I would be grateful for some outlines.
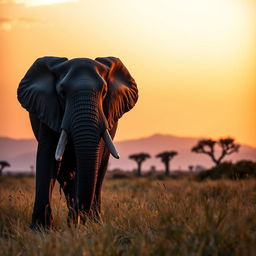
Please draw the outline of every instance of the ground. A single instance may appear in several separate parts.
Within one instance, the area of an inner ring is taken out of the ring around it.
[[[118,179],[106,178],[103,190],[103,225],[87,222],[87,225],[76,228],[68,228],[66,224],[66,205],[57,185],[54,194],[54,210],[55,230],[46,233],[29,231],[28,226],[30,222],[34,195],[34,179],[27,177],[1,177],[0,182],[0,255],[34,255],[38,256],[45,255],[61,256],[66,255],[105,255],[180,255],[184,256],[203,255],[256,255],[256,180],[231,181],[227,180],[198,182],[186,177],[178,179],[167,178],[159,179],[150,177],[138,178],[122,178]]]

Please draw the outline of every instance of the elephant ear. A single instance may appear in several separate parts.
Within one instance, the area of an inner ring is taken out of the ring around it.
[[[18,99],[22,106],[29,112],[35,115],[39,118],[41,122],[45,124],[55,131],[60,131],[60,128],[63,114],[63,110],[59,101],[58,96],[56,89],[56,78],[53,72],[54,67],[62,63],[67,60],[67,58],[51,57],[43,57],[36,60],[27,72],[24,77],[21,81],[19,85],[17,93],[18,95]]]
[[[121,61],[120,59],[113,57],[106,57],[102,58],[96,58],[96,62],[97,61],[101,63],[108,67],[108,73],[106,79],[107,84],[108,88],[107,94],[103,104],[104,112],[108,122],[110,128],[117,122],[119,118],[121,118],[123,114],[133,108],[138,98],[138,93],[137,86],[134,80],[127,69]]]

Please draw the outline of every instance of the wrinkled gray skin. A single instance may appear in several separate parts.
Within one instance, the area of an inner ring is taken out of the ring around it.
[[[109,158],[109,150],[102,138],[104,131],[108,129],[113,139],[116,131],[118,119],[135,105],[138,95],[136,83],[120,60],[114,57],[98,58],[94,60],[83,58],[69,60],[65,58],[51,57],[38,58],[21,81],[18,90],[18,98],[22,106],[29,111],[32,128],[38,143],[36,166],[36,193],[31,228],[35,229],[41,226],[51,229],[53,222],[51,204],[52,191],[57,178],[65,195],[69,211],[68,223],[78,223],[80,219],[84,223],[87,217],[100,222],[101,202],[101,189]],[[63,129],[68,133],[68,142],[61,163],[57,162],[54,157],[60,134]]]

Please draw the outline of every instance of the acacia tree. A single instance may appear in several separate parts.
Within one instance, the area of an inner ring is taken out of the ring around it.
[[[147,159],[151,157],[149,154],[145,153],[139,153],[131,155],[130,154],[129,159],[135,160],[138,166],[137,171],[137,175],[140,176],[141,176],[141,166],[143,162],[147,160]]]
[[[196,153],[200,153],[207,154],[212,160],[215,164],[216,166],[220,164],[224,157],[238,151],[240,147],[240,145],[235,143],[233,138],[228,137],[226,138],[219,138],[221,139],[215,141],[211,139],[201,140],[197,143],[197,145],[192,148],[191,151]],[[216,156],[216,144],[220,149],[220,153],[219,157]]]
[[[165,167],[165,175],[168,176],[170,175],[170,162],[174,156],[176,156],[178,153],[175,151],[165,151],[161,153],[160,153],[155,157],[160,158],[163,163],[164,163]]]
[[[6,167],[10,167],[10,164],[6,161],[0,161],[0,176],[2,176],[3,169]]]

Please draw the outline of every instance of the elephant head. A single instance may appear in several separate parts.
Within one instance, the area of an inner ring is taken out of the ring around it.
[[[123,114],[131,109],[136,103],[138,96],[137,86],[127,69],[119,59],[113,57],[97,58],[93,60],[85,58],[79,58],[68,60],[67,58],[53,57],[44,57],[36,60],[20,83],[18,90],[18,100],[25,109],[36,116],[44,124],[53,130],[60,133],[60,137],[55,156],[57,161],[61,159],[67,140],[72,140],[75,149],[77,172],[77,208],[81,211],[89,211],[93,200],[93,194],[99,161],[99,142],[103,137],[113,156],[119,158],[108,132]]]

